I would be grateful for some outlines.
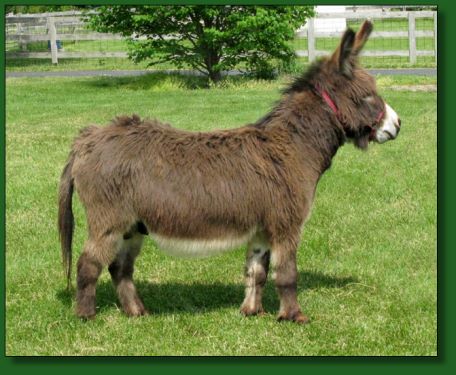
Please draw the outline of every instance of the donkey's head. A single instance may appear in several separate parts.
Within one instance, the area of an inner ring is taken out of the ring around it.
[[[365,149],[370,141],[381,143],[397,138],[400,128],[401,122],[395,111],[378,95],[374,78],[358,64],[358,55],[366,42],[373,28],[371,21],[365,21],[357,33],[349,29],[343,34],[340,44],[332,55],[321,62],[320,73],[315,76],[314,86],[322,98],[335,114],[342,125],[348,139],[353,141],[356,146]]]

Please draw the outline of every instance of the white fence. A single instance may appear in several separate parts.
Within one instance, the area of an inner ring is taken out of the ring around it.
[[[6,16],[6,58],[38,58],[51,59],[52,63],[58,63],[58,59],[65,58],[92,58],[127,57],[127,53],[123,51],[116,52],[110,51],[96,51],[72,52],[59,49],[60,41],[99,41],[120,40],[125,39],[119,35],[93,32],[87,29],[80,12],[61,12],[55,13],[34,14]],[[396,31],[373,31],[371,39],[408,38],[408,49],[368,49],[363,52],[363,56],[380,57],[394,56],[407,57],[411,64],[417,63],[417,56],[430,56],[437,60],[437,11],[361,11],[357,12],[351,11],[340,13],[319,13],[317,18],[343,18],[347,20],[362,20],[366,19],[377,20],[393,19],[394,20],[401,19],[407,22],[408,30]],[[314,26],[314,19],[309,19],[305,30],[296,32],[297,39],[307,39],[307,49],[296,49],[296,54],[300,57],[306,57],[312,62],[316,57],[327,54],[328,50],[317,49],[316,39],[333,38],[340,38],[340,32],[326,31],[317,31]],[[41,51],[35,52],[27,50],[27,44],[41,41],[48,42],[49,51]],[[417,49],[417,38],[433,38],[433,48],[421,50]],[[421,30],[416,28],[416,20],[422,18],[431,19],[433,23],[433,29]],[[15,48],[8,48],[8,46],[15,46]]]
[[[85,22],[81,19],[82,15],[81,12],[59,12],[55,13],[33,14],[27,14],[11,16],[6,16],[6,42],[16,42],[20,47],[21,51],[6,51],[6,58],[38,58],[51,59],[53,63],[58,63],[58,58],[93,58],[116,57],[127,57],[127,52],[103,52],[99,51],[91,52],[69,52],[59,50],[59,42],[66,41],[123,40],[122,36],[116,34],[92,32],[87,29]],[[45,52],[33,52],[27,51],[27,43],[43,41],[49,42],[49,51]],[[67,30],[64,32],[58,32],[58,30]]]
[[[330,13],[319,13],[317,18],[329,18],[334,19],[341,18],[353,20],[359,20],[372,19],[375,23],[375,19],[400,19],[407,20],[408,24],[408,31],[373,31],[369,39],[384,38],[408,38],[408,50],[366,50],[362,52],[363,56],[379,57],[380,56],[408,56],[410,63],[414,64],[417,60],[417,56],[434,56],[435,60],[437,59],[437,12],[433,11],[396,11],[355,12]],[[307,57],[312,62],[317,56],[326,55],[329,51],[316,49],[316,38],[327,38],[340,37],[340,33],[330,32],[315,32],[314,19],[309,19],[307,23],[307,30],[298,32],[297,38],[307,38],[307,50],[297,50],[296,54],[301,57]],[[434,48],[431,50],[417,50],[417,38],[426,37],[434,38]],[[429,18],[433,20],[433,30],[416,30],[416,18]]]

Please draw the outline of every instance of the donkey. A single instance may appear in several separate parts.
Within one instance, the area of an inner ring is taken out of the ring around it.
[[[358,56],[374,26],[366,20],[357,33],[348,28],[334,53],[312,65],[306,73],[284,90],[282,98],[266,116],[254,123],[236,129],[205,132],[191,132],[180,130],[154,120],[141,120],[137,115],[118,117],[107,127],[91,126],[83,130],[74,142],[60,181],[58,223],[63,259],[68,285],[70,285],[74,220],[72,209],[72,195],[75,188],[86,211],[89,235],[77,264],[76,314],[81,318],[93,318],[96,313],[96,284],[103,267],[108,267],[123,310],[129,316],[139,316],[147,313],[133,282],[134,261],[139,253],[145,235],[150,234],[162,250],[178,256],[207,256],[248,244],[245,269],[245,297],[240,311],[247,316],[263,313],[262,294],[271,262],[275,284],[280,301],[278,319],[304,323],[308,322],[297,301],[297,276],[296,255],[302,227],[309,214],[318,181],[341,145],[350,140],[357,148],[366,149],[370,141],[381,143],[396,138],[400,129],[400,120],[394,110],[377,95],[375,81],[358,63]]]

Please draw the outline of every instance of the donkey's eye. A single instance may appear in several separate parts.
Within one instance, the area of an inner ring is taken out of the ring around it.
[[[362,99],[364,100],[364,101],[370,104],[374,104],[375,102],[375,97],[373,96],[368,96]]]

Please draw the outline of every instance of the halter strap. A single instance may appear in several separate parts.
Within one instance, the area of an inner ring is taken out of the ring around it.
[[[324,100],[332,110],[336,116],[339,120],[340,122],[340,114],[339,110],[337,106],[331,98],[326,90],[323,90],[320,84],[316,82],[315,87],[315,88],[317,92]]]
[[[376,123],[379,123],[383,118],[385,114],[385,111],[383,110],[381,110],[378,115],[376,119]]]
[[[323,99],[332,110],[336,116],[339,121],[342,122],[340,116],[340,112],[337,106],[333,100],[331,98],[327,91],[323,89],[319,83],[318,82],[315,84],[315,88],[317,92]],[[377,116],[375,120],[376,124],[380,122],[383,118],[385,114],[385,110],[381,110]]]

